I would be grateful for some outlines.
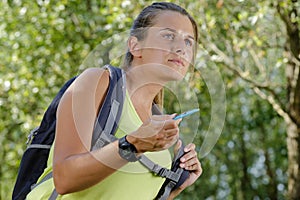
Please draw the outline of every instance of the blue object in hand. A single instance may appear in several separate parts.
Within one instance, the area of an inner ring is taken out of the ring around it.
[[[175,120],[188,116],[197,112],[199,112],[200,109],[192,109],[194,110],[190,110],[175,116],[173,119]]]

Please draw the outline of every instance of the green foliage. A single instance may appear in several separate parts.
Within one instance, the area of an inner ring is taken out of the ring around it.
[[[185,190],[177,199],[283,199],[287,190],[286,182],[287,154],[285,139],[285,127],[282,120],[268,103],[260,99],[253,93],[251,80],[260,85],[269,85],[277,94],[283,105],[286,104],[285,89],[284,67],[287,61],[283,54],[286,37],[281,19],[276,14],[273,1],[252,1],[236,0],[222,1],[188,0],[183,2],[173,1],[187,8],[199,23],[200,39],[196,72],[190,74],[189,91],[184,84],[177,89],[184,92],[184,101],[173,94],[174,90],[166,90],[165,109],[169,112],[179,112],[199,106],[201,108],[200,123],[194,141],[199,149],[203,143],[206,130],[208,130],[212,114],[212,103],[211,94],[204,77],[205,70],[202,66],[216,67],[220,70],[226,89],[226,99],[227,115],[222,134],[210,154],[201,159],[204,172],[200,179],[192,186]],[[3,162],[0,168],[0,199],[10,196],[17,173],[19,162],[25,148],[26,137],[30,130],[38,125],[45,110],[63,83],[73,76],[79,74],[85,67],[95,67],[85,59],[92,50],[101,52],[100,65],[111,61],[110,50],[118,43],[106,40],[116,34],[126,34],[133,20],[143,7],[153,1],[130,1],[126,0],[108,1],[87,0],[82,2],[74,0],[52,1],[16,1],[0,1],[0,110],[0,158]],[[215,45],[219,50],[225,53],[225,58],[214,52],[211,45]],[[197,103],[190,101],[191,94],[196,94]],[[281,1],[280,6],[289,7],[289,1]],[[237,78],[236,73],[242,74],[246,79]],[[184,104],[177,103],[181,101],[189,102]],[[228,66],[235,68],[231,71]]]
[[[0,68],[0,105],[1,111],[0,115],[1,121],[0,125],[1,157],[5,164],[1,166],[1,197],[10,196],[11,190],[15,180],[19,164],[25,145],[27,135],[31,129],[38,125],[46,108],[65,81],[82,71],[80,65],[91,50],[104,40],[114,34],[128,29],[129,25],[135,12],[129,12],[135,8],[134,4],[128,5],[121,1],[114,3],[105,2],[105,5],[96,1],[89,1],[85,3],[81,3],[74,1],[28,1],[24,2],[18,1],[0,1],[1,10],[0,15],[1,24],[0,33],[1,52],[0,57],[1,61]],[[123,14],[123,9],[128,9],[128,15]],[[103,62],[107,62],[109,58],[103,58]]]

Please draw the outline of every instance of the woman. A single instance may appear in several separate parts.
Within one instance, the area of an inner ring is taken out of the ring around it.
[[[54,149],[52,149],[49,158],[53,158],[53,165],[50,159],[46,173],[51,171],[53,166],[53,178],[39,185],[26,197],[30,199],[48,199],[54,186],[58,194],[58,199],[154,199],[164,181],[162,177],[154,176],[138,162],[129,162],[124,156],[119,153],[120,143],[125,142],[133,148],[133,154],[137,156],[144,154],[161,165],[169,167],[171,161],[168,148],[175,144],[179,137],[179,130],[178,125],[181,120],[173,120],[175,115],[153,115],[151,110],[153,102],[160,93],[164,85],[170,81],[177,81],[182,79],[194,57],[197,38],[197,27],[195,22],[189,14],[182,8],[172,3],[154,3],[143,10],[134,22],[128,42],[128,50],[124,64],[126,71],[126,96],[120,121],[116,136],[120,139],[107,145],[102,148],[91,151],[91,141],[94,124],[98,112],[105,97],[109,83],[109,72],[101,68],[91,68],[84,71],[68,89],[62,98],[58,107],[56,133]],[[189,178],[178,188],[170,193],[169,199],[172,199],[187,187],[195,182],[202,172],[201,166],[196,153],[194,144],[189,144],[184,148],[185,154],[180,160],[180,167],[190,171]],[[179,140],[177,147],[182,144]]]

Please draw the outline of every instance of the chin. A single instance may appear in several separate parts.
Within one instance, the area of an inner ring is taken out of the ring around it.
[[[179,73],[173,73],[168,75],[170,76],[168,77],[169,81],[179,81],[183,80],[184,77],[185,76]]]

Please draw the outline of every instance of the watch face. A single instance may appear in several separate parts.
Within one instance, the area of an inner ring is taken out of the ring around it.
[[[124,155],[126,156],[131,154],[132,152],[128,149],[124,149],[123,152]]]

